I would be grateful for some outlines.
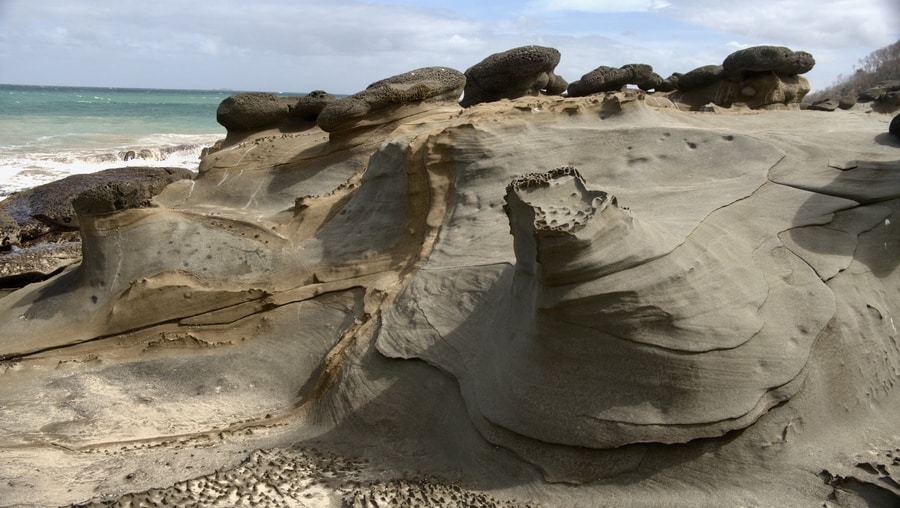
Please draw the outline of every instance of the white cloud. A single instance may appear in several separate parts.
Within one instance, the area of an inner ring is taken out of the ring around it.
[[[782,45],[829,47],[845,47],[862,46],[879,47],[889,44],[897,39],[900,22],[900,7],[895,0],[820,0],[813,4],[806,0],[754,0],[751,5],[737,6],[733,3],[702,0],[675,0],[663,13],[718,32],[755,40],[782,41]]]
[[[670,1],[664,0],[539,0],[528,3],[531,9],[539,11],[569,11],[599,13],[647,12],[662,9],[670,5]]]
[[[452,4],[435,0],[330,0],[326,2],[306,0],[156,0],[153,4],[134,0],[0,0],[0,82],[41,82],[45,84],[94,84],[109,86],[155,86],[285,90],[302,91],[320,88],[336,93],[353,93],[374,81],[419,67],[441,65],[464,71],[490,54],[530,43],[556,47],[563,55],[557,72],[570,81],[600,65],[649,63],[663,76],[720,61],[737,48],[761,44],[783,45],[812,53],[819,63],[808,76],[816,88],[828,85],[838,73],[849,73],[858,59],[898,38],[900,4],[894,0],[823,0],[816,5],[800,0],[756,0],[747,6],[710,0],[574,0],[492,1],[459,0]]]

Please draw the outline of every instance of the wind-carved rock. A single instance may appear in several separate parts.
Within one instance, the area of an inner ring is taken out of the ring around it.
[[[343,131],[354,127],[374,113],[408,105],[413,105],[424,102],[438,103],[443,102],[456,102],[461,95],[465,82],[465,75],[453,69],[442,67],[429,67],[418,69],[384,79],[371,84],[363,91],[342,99],[327,104],[317,116],[318,127],[327,132]]]
[[[480,103],[497,101],[503,99],[512,99],[525,96],[536,96],[542,93],[549,95],[560,95],[567,89],[568,83],[553,72],[561,57],[559,51],[553,48],[537,46],[523,46],[489,56],[466,71],[466,85],[461,105],[467,107]]]
[[[290,117],[305,121],[316,121],[317,117],[326,106],[336,101],[336,97],[322,90],[314,90],[305,96],[301,97],[293,106],[290,111]]]
[[[779,46],[756,46],[733,52],[719,65],[710,65],[699,67],[679,77],[677,81],[678,92],[672,96],[675,101],[687,105],[692,109],[699,109],[710,103],[723,107],[730,107],[735,104],[743,104],[753,109],[798,105],[810,90],[809,82],[800,75],[814,68],[815,60],[811,54],[801,51],[794,52],[788,48]]]
[[[615,197],[589,188],[575,168],[563,167],[544,174],[529,175],[512,182],[507,189],[506,208],[515,240],[516,266],[508,298],[515,317],[509,324],[516,330],[505,344],[497,344],[497,361],[490,376],[501,383],[482,383],[477,405],[489,421],[541,441],[588,447],[616,447],[635,442],[678,442],[717,435],[749,425],[773,405],[790,397],[799,387],[799,375],[806,361],[813,338],[788,337],[766,330],[764,305],[771,292],[764,272],[752,261],[752,246],[736,241],[724,243],[713,251],[691,242],[666,255],[654,240],[661,232],[618,205]],[[824,315],[808,324],[813,328],[824,326]],[[721,284],[732,278],[742,283]],[[797,339],[802,347],[789,347]]]
[[[479,427],[489,436],[499,430],[537,442],[607,450],[637,443],[677,443],[721,435],[748,426],[775,405],[790,398],[801,386],[813,341],[834,313],[833,297],[812,270],[781,247],[732,237],[714,221],[700,224],[685,241],[667,225],[644,219],[618,204],[616,196],[589,188],[576,168],[565,167],[517,178],[507,187],[505,208],[514,240],[515,266],[501,271],[491,289],[472,303],[474,317],[453,326],[439,323],[447,317],[425,310],[437,331],[458,348],[470,343],[477,351],[459,360],[440,352],[427,351],[422,356],[458,374],[469,408],[487,421]],[[398,300],[398,314],[389,314],[381,347],[390,355],[407,356],[420,347],[406,341],[407,313],[419,311],[407,306],[407,299],[423,298],[420,286]],[[451,284],[459,294],[468,295],[470,286],[478,282],[463,277],[451,282],[435,277],[429,284]],[[786,323],[780,315],[789,304],[800,309],[797,322]],[[520,446],[500,437],[498,441],[517,450]],[[449,288],[434,287],[425,291],[453,291]]]
[[[654,72],[651,66],[646,64],[628,64],[618,68],[601,66],[584,75],[580,79],[569,84],[566,96],[575,97],[590,95],[595,93],[617,91],[628,85],[634,85],[645,91],[671,91],[671,86],[664,79]]]
[[[222,101],[217,110],[217,121],[229,131],[245,132],[271,128],[288,119],[290,103],[282,100],[276,94],[265,92],[245,92],[232,95]]]

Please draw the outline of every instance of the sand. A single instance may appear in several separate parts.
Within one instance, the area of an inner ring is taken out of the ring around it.
[[[346,131],[261,132],[204,158],[197,180],[172,183],[146,208],[78,217],[85,259],[50,279],[0,297],[0,505],[239,506],[895,506],[900,498],[900,399],[896,392],[900,370],[900,141],[886,134],[890,118],[860,104],[845,112],[717,110],[688,113],[657,97],[628,92],[579,98],[534,97],[461,107],[441,101],[385,110]]]

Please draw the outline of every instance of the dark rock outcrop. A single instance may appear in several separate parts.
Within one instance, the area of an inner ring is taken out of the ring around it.
[[[230,131],[251,131],[274,127],[289,117],[289,104],[273,93],[261,92],[246,92],[230,96],[222,101],[217,110],[217,122]]]
[[[11,195],[0,203],[0,209],[10,215],[18,225],[22,241],[31,240],[52,231],[75,230],[79,225],[75,210],[72,205],[72,200],[81,193],[89,190],[114,184],[124,184],[138,186],[144,189],[144,201],[148,200],[170,183],[178,180],[191,178],[193,173],[183,168],[139,167],[127,167],[111,169],[89,174],[74,175]]]
[[[853,95],[849,95],[847,96],[843,96],[838,99],[838,107],[843,110],[847,110],[851,108],[856,105],[857,101],[857,97]]]
[[[425,67],[372,83],[363,91],[325,105],[317,117],[318,127],[327,132],[341,131],[352,127],[371,113],[393,106],[423,102],[436,102],[457,101],[465,85],[465,76],[457,70],[444,67]]]
[[[833,111],[838,108],[840,102],[836,99],[823,99],[825,100],[816,101],[809,105],[807,109],[811,110],[822,111]]]
[[[78,215],[97,215],[111,213],[136,208],[146,208],[152,206],[151,201],[152,197],[160,192],[168,183],[157,180],[144,180],[114,181],[91,187],[82,192],[72,200],[72,207]]]
[[[788,48],[776,46],[757,46],[737,51],[728,56],[721,65],[708,65],[697,68],[680,77],[677,81],[677,92],[671,96],[672,100],[695,110],[699,110],[709,104],[722,107],[730,107],[735,104],[742,104],[753,109],[768,108],[791,105],[799,105],[810,89],[808,81],[800,75],[812,69],[815,63],[811,54],[802,51],[794,52]]]
[[[889,126],[889,133],[893,135],[898,138],[900,138],[900,114],[897,114],[892,120]]]
[[[886,92],[881,95],[874,101],[873,110],[882,113],[890,113],[900,109],[900,90]]]
[[[686,91],[694,90],[708,86],[724,79],[725,75],[724,69],[722,65],[706,65],[694,69],[680,76],[677,81],[677,87],[679,90]]]
[[[464,108],[480,103],[527,96],[536,96],[542,93],[554,95],[559,94],[565,80],[555,75],[553,71],[560,61],[561,56],[559,51],[553,48],[538,46],[524,46],[493,54],[465,71],[466,82],[463,99],[460,103]]]
[[[106,170],[95,173],[74,175],[14,194],[0,203],[0,239],[3,243],[0,254],[0,287],[17,287],[48,278],[63,268],[81,260],[81,243],[76,229],[80,226],[78,214],[104,214],[131,208],[150,206],[153,197],[174,181],[192,178],[192,173],[184,168],[127,167]]]
[[[756,46],[736,51],[730,55],[723,61],[722,68],[731,77],[735,79],[741,79],[749,72],[772,72],[783,75],[792,75],[803,74],[810,71],[815,66],[815,61],[812,55],[806,52],[800,51],[795,52],[786,47],[776,46]]]
[[[858,98],[861,101],[876,101],[882,96],[890,92],[896,91],[900,91],[900,80],[888,80],[881,82],[875,86],[859,93]]]
[[[628,73],[622,69],[605,66],[600,66],[570,84],[567,90],[567,96],[572,97],[586,96],[594,93],[598,93],[610,91],[616,91],[627,85],[628,79]]]
[[[567,92],[568,97],[576,97],[585,96],[597,93],[617,91],[628,85],[634,85],[645,91],[657,90],[670,88],[662,77],[655,73],[650,65],[642,64],[627,64],[619,68],[601,66],[584,75],[577,81],[570,83]]]
[[[291,118],[299,119],[305,121],[315,121],[324,108],[337,100],[333,95],[321,90],[314,90],[305,96],[301,97],[293,106],[290,111]]]

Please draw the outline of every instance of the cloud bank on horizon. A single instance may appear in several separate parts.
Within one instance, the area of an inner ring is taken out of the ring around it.
[[[749,4],[702,0],[531,0],[527,1],[335,0],[324,2],[301,0],[157,0],[152,3],[136,1],[0,0],[0,83],[92,86],[255,90],[305,92],[319,88],[334,93],[353,93],[380,79],[424,66],[447,66],[464,71],[490,54],[531,43],[557,48],[563,55],[556,72],[571,82],[600,65],[649,64],[662,76],[720,62],[735,49],[762,44],[780,45],[813,53],[818,65],[807,76],[814,90],[829,86],[841,74],[849,74],[860,59],[900,38],[900,3],[895,0],[757,0]]]

